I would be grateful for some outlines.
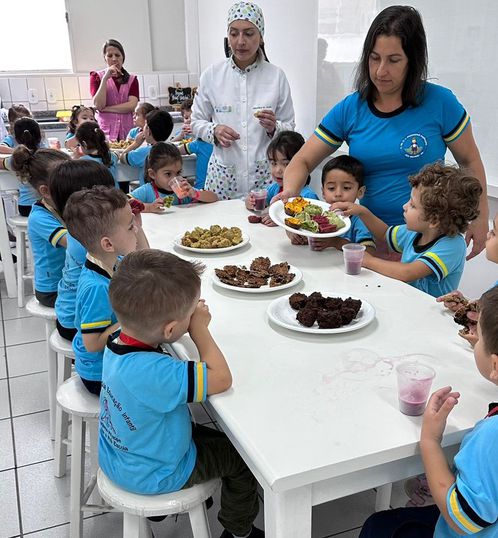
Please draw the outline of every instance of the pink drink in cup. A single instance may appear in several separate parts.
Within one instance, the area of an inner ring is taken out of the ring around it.
[[[264,189],[260,189],[256,190],[252,190],[251,193],[254,198],[254,210],[260,212],[264,210],[266,206],[267,191]]]
[[[186,197],[188,193],[184,183],[185,181],[183,177],[177,176],[172,179],[169,184],[170,188],[174,191],[178,198],[181,199]]]
[[[361,270],[364,253],[366,246],[354,243],[349,243],[342,246],[345,268],[346,274],[352,275],[356,275],[360,274]]]
[[[400,411],[405,415],[414,416],[418,416],[423,414],[425,409],[435,372],[432,368],[423,364],[416,362],[405,362],[398,365],[396,368],[398,379],[398,398]]]

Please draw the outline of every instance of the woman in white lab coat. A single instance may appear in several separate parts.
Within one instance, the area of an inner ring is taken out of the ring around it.
[[[293,130],[295,125],[293,105],[289,85],[284,72],[278,67],[268,62],[264,49],[264,22],[262,10],[253,2],[238,2],[230,8],[228,15],[227,59],[206,69],[200,79],[199,91],[194,100],[191,123],[193,135],[215,145],[208,167],[205,188],[215,192],[222,199],[245,198],[250,190],[264,187],[271,182],[270,170],[266,155],[266,149],[275,133],[284,130]]]

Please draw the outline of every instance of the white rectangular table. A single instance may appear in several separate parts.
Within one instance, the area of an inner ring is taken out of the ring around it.
[[[173,238],[196,226],[237,225],[250,235],[250,243],[241,249],[226,253],[200,256],[180,249],[173,251],[186,259],[202,259],[207,267],[203,280],[202,296],[206,299],[213,316],[210,328],[224,353],[233,374],[233,389],[209,398],[209,404],[218,421],[241,454],[264,489],[265,501],[265,528],[267,538],[311,538],[311,508],[315,505],[414,475],[422,471],[418,447],[421,418],[403,416],[398,409],[394,365],[412,355],[425,355],[421,359],[436,369],[434,388],[451,384],[462,393],[461,401],[449,418],[443,444],[453,453],[463,436],[486,411],[486,404],[495,397],[494,387],[479,375],[467,343],[457,335],[458,326],[434,299],[408,285],[365,270],[358,276],[344,275],[341,252],[331,249],[321,252],[291,245],[282,229],[248,224],[246,211],[241,200],[176,208],[163,215],[143,214],[144,227],[152,248],[171,250]],[[365,299],[376,308],[376,319],[368,326],[358,331],[335,335],[310,335],[279,328],[268,320],[266,310],[272,299],[296,291],[346,293]],[[229,263],[246,264],[259,255],[269,256],[273,262],[286,261],[302,269],[304,281],[290,290],[260,295],[250,295],[214,287],[210,280],[211,270]],[[187,336],[173,346],[179,355],[196,356],[195,348]]]

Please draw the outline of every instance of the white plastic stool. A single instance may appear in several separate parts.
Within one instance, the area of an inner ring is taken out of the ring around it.
[[[8,223],[14,230],[16,238],[17,275],[17,289],[18,307],[21,308],[25,305],[25,288],[24,281],[32,278],[32,275],[24,272],[27,264],[26,249],[26,240],[28,224],[28,217],[18,216],[8,218]]]
[[[70,538],[78,538],[82,537],[83,517],[83,511],[98,512],[106,511],[106,507],[86,504],[96,484],[98,465],[98,435],[99,397],[89,392],[83,384],[79,376],[75,375],[64,382],[57,390],[57,404],[72,417],[71,466],[70,493]],[[84,485],[86,425],[89,427],[90,443],[91,477],[86,489]]]
[[[171,515],[188,512],[194,538],[211,538],[205,503],[206,499],[212,496],[220,484],[220,480],[216,479],[182,490],[167,494],[151,495],[141,495],[128,492],[122,489],[114,483],[99,468],[98,472],[97,483],[101,496],[106,502],[117,510],[124,513],[123,530],[123,538],[148,538],[152,537],[146,517]]]
[[[26,305],[26,311],[35,317],[41,318],[45,320],[45,334],[47,361],[48,379],[49,404],[50,422],[50,435],[52,440],[54,437],[56,401],[55,397],[57,386],[57,360],[56,353],[52,351],[49,342],[50,336],[56,325],[56,318],[55,309],[43,305],[33,296]]]
[[[65,475],[66,469],[69,418],[67,413],[59,406],[56,406],[54,423],[55,425],[54,461],[55,465],[54,476],[61,477]],[[64,381],[70,377],[72,360],[75,356],[71,342],[61,336],[56,328],[51,334],[49,339],[49,343],[51,350],[56,356],[57,372],[57,377],[54,392],[54,402],[56,392],[58,388]]]

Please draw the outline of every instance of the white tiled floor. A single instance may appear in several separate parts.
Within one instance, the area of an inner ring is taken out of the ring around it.
[[[0,538],[10,538],[27,536],[35,538],[67,538],[69,534],[69,472],[64,478],[56,479],[53,475],[53,448],[49,436],[47,384],[43,321],[30,317],[25,310],[17,308],[16,299],[6,299],[5,285],[2,281],[0,287],[2,322],[0,326],[0,507]],[[357,495],[315,507],[313,514],[313,538],[337,537],[342,538],[357,538],[363,521],[374,511],[375,492],[371,490]],[[122,536],[121,514],[112,513],[85,518],[84,537],[95,538],[118,538]],[[180,516],[152,524],[154,536],[168,538],[192,538],[187,516]],[[215,504],[209,511],[210,524],[214,538],[221,534],[222,529],[216,518],[220,498],[215,498]],[[210,415],[199,405],[193,412],[198,423],[213,425]],[[395,485],[392,505],[400,506],[407,502],[401,486]],[[255,525],[264,528],[263,503]]]

